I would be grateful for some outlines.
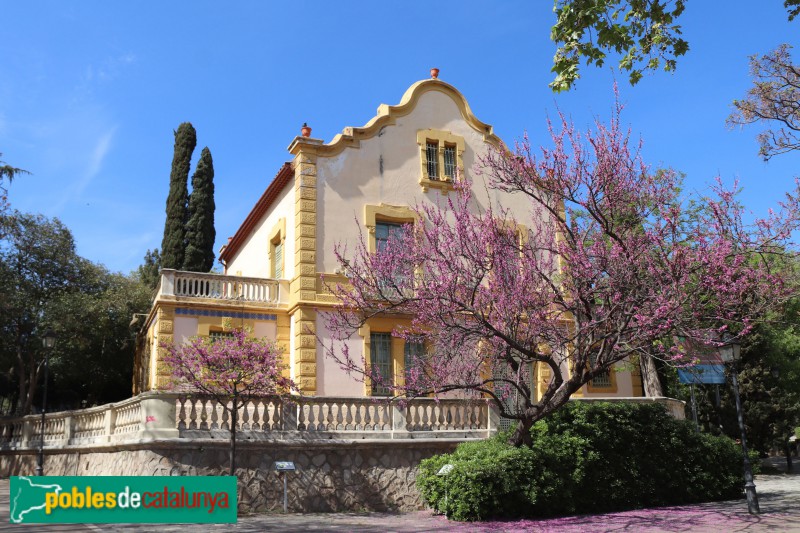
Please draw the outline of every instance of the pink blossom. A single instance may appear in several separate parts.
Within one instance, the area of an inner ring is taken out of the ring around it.
[[[681,362],[683,355],[671,345],[678,335],[712,348],[723,329],[745,336],[760,316],[792,294],[796,285],[781,260],[791,247],[788,238],[798,223],[798,200],[790,195],[779,213],[746,227],[735,191],[717,183],[707,197],[682,197],[679,174],[671,169],[652,169],[640,159],[641,142],[633,142],[620,121],[620,105],[610,121],[582,134],[561,114],[559,128],[549,123],[553,146],[535,152],[526,136],[512,149],[493,150],[477,166],[493,188],[528,198],[530,219],[542,221],[525,230],[516,225],[515,214],[498,205],[477,210],[469,180],[459,176],[453,193],[438,205],[416,206],[421,223],[389,238],[385,251],[370,253],[363,237],[352,250],[342,243],[334,252],[348,272],[348,284],[333,288],[343,305],[324,317],[337,339],[325,349],[344,369],[393,389],[397,395],[458,391],[495,398],[506,417],[521,420],[514,442],[522,443],[531,424],[566,403],[571,395],[619,361],[650,355],[672,362]],[[426,353],[407,369],[404,384],[390,383],[368,366],[367,355],[350,353],[341,342],[374,316],[410,318],[410,327],[396,328],[396,337],[425,339]],[[540,395],[531,390],[530,369],[549,369],[552,377]]]

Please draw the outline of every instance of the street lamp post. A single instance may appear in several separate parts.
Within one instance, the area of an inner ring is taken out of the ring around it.
[[[44,376],[43,393],[41,416],[40,441],[38,457],[38,463],[35,469],[35,476],[43,476],[44,454],[45,428],[45,421],[47,398],[49,359],[49,355],[55,344],[57,336],[52,329],[48,329],[45,333],[42,340],[45,351]]]
[[[741,353],[741,347],[739,343],[728,334],[723,339],[724,344],[720,348],[720,355],[724,363],[733,363],[731,374],[738,422],[741,433],[741,440],[743,455],[744,476],[745,482],[745,489],[748,506],[748,510],[750,514],[760,514],[760,509],[747,448],[745,428],[744,424],[738,384],[738,370],[736,364],[740,357]]]

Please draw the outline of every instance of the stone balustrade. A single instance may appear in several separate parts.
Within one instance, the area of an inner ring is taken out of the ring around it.
[[[237,412],[237,431],[242,440],[451,438],[486,438],[497,431],[499,418],[492,404],[486,400],[454,400],[414,399],[403,402],[366,398],[293,397],[287,400],[276,397],[262,397],[249,400]],[[50,448],[77,446],[102,446],[127,443],[137,443],[168,439],[215,439],[228,437],[231,423],[230,411],[211,396],[156,392],[147,392],[121,402],[81,410],[49,413],[45,417],[44,446]],[[38,448],[41,438],[41,418],[38,414],[23,417],[0,419],[0,450],[21,450]]]
[[[288,286],[286,281],[271,279],[221,275],[221,274],[178,271],[171,269],[162,269],[160,282],[156,297],[206,298],[210,299],[243,302],[253,302],[277,305],[284,302],[288,294]]]
[[[397,439],[463,439],[486,438],[496,433],[500,424],[499,413],[493,403],[487,400],[413,398],[402,401],[383,399],[331,397],[259,397],[247,401],[238,411],[236,428],[241,440],[332,440]],[[228,439],[232,419],[227,408],[210,396],[161,392],[147,392],[121,402],[79,410],[45,414],[44,448],[96,446],[149,442],[161,440]],[[38,449],[42,435],[40,414],[23,417],[0,419],[0,450]],[[659,402],[676,418],[683,418],[683,402],[669,398],[577,399],[577,401],[596,401]]]

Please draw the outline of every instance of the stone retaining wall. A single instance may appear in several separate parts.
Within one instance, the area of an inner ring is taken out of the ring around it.
[[[237,442],[237,476],[239,480],[239,512],[265,512],[283,510],[283,483],[272,467],[275,461],[294,461],[297,468],[296,472],[288,474],[288,507],[293,512],[359,511],[412,511],[423,507],[415,485],[417,466],[422,459],[438,454],[452,451],[461,440],[428,439],[422,440],[397,440]],[[155,442],[145,444],[58,450],[45,450],[45,475],[228,475],[228,442],[219,440],[207,440]],[[33,475],[37,456],[35,451],[2,451],[0,455],[0,476]]]

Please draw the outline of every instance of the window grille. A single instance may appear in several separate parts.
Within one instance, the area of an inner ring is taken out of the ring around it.
[[[413,341],[406,340],[404,348],[404,368],[406,376],[406,384],[407,386],[411,385],[408,380],[409,373],[414,366],[418,365],[418,361],[422,359],[425,353],[425,348],[424,344],[421,340]],[[417,395],[416,391],[406,390],[406,395],[409,397],[413,397]]]
[[[456,172],[456,147],[451,145],[445,145],[444,150],[444,176],[452,180],[455,176]]]
[[[370,338],[370,362],[371,366],[382,378],[382,384],[372,383],[372,394],[378,396],[387,396],[391,394],[391,389],[388,385],[392,384],[391,351],[391,335],[388,333],[371,333]]]
[[[519,384],[525,383],[533,395],[533,391],[534,363],[530,361],[521,361],[521,357],[518,359],[520,367],[515,374],[510,365],[506,363],[499,362],[493,367],[492,371],[494,379],[499,379],[509,380]],[[503,407],[506,412],[510,414],[519,414],[524,407],[525,399],[515,387],[511,392],[510,396],[503,401]],[[500,422],[500,426],[501,430],[507,430],[518,420],[501,417]]]
[[[280,242],[273,244],[273,270],[275,279],[282,279],[284,275],[283,270],[283,243],[281,240]]]
[[[439,175],[438,170],[438,143],[426,142],[426,150],[427,168],[428,178],[432,180],[437,180]]]
[[[216,342],[222,339],[230,339],[234,338],[234,334],[230,332],[218,331],[209,331],[209,338],[212,342]]]
[[[590,386],[600,388],[607,388],[612,387],[611,377],[610,370],[607,369],[606,371],[599,375],[595,377],[589,382]],[[593,354],[590,357],[590,367],[593,368],[596,366],[597,360],[597,356]]]
[[[406,341],[404,349],[404,365],[407,370],[415,364],[415,361],[423,356],[425,352],[424,343],[420,341]]]

